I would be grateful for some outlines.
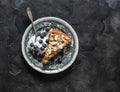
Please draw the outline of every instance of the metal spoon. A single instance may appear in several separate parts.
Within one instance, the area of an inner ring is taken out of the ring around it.
[[[29,7],[28,7],[26,11],[27,11],[27,14],[32,24],[33,29],[35,34],[35,42],[36,40],[36,36],[37,38],[36,34],[36,30],[33,22],[33,18],[32,13]]]

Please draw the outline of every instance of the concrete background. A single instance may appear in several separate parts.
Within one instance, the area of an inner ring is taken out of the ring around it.
[[[50,92],[48,91],[55,92],[120,92],[120,0],[0,0],[0,92]],[[27,17],[26,12],[26,7],[30,7],[33,13],[34,19],[35,20],[42,17],[49,16],[53,16],[58,17],[63,19],[72,25],[79,37],[80,47],[78,56],[74,64],[70,68],[63,72],[59,74],[53,75],[46,75],[39,73],[31,68],[26,62],[23,57],[21,51],[21,39],[24,32],[26,28],[30,23]]]

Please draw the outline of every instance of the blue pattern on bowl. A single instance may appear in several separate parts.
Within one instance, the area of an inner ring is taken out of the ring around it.
[[[60,29],[67,34],[72,38],[72,42],[67,50],[67,52],[63,55],[62,59],[62,63],[60,64],[53,64],[46,67],[43,66],[41,62],[39,62],[31,56],[31,55],[26,48],[29,40],[32,35],[34,35],[34,33],[31,24],[27,30],[26,36],[25,34],[24,36],[24,40],[22,40],[22,45],[23,49],[22,47],[23,50],[21,50],[25,53],[23,54],[26,60],[27,57],[27,62],[28,62],[30,66],[31,64],[34,69],[37,68],[36,70],[40,70],[40,72],[42,71],[44,73],[57,73],[64,70],[62,69],[65,67],[71,62],[72,58],[74,58],[77,56],[75,55],[78,51],[76,52],[76,48],[78,50],[78,38],[76,42],[76,39],[75,34],[73,34],[73,33],[69,27],[70,26],[68,26],[65,24],[61,23],[61,22],[51,18],[47,20],[42,19],[44,20],[38,21],[36,22],[35,25],[36,30],[39,30],[45,27],[50,26],[54,26]]]

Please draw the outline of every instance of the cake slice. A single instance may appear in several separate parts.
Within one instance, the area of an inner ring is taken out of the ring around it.
[[[72,42],[72,39],[66,34],[60,30],[58,29],[53,29],[50,34],[49,37],[49,42],[47,47],[45,53],[44,57],[42,61],[43,64],[47,64],[51,58],[52,58],[61,51],[61,50]]]

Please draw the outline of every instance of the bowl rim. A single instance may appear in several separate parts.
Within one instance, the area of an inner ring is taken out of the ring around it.
[[[22,37],[21,46],[23,56],[27,62],[31,67],[39,72],[46,74],[55,74],[63,71],[70,67],[72,65],[76,58],[79,50],[79,42],[78,37],[75,31],[70,24],[63,20],[63,19],[56,17],[44,17],[40,18],[34,21],[34,24],[36,24],[40,22],[41,21],[54,20],[59,22],[63,24],[69,28],[70,30],[68,31],[71,31],[74,36],[76,46],[74,56],[73,57],[68,64],[61,69],[54,70],[50,71],[46,70],[41,70],[43,69],[34,66],[29,60],[26,55],[24,46],[26,45],[24,45],[25,39],[25,38],[29,30],[32,26],[32,24],[29,25],[26,29]]]

